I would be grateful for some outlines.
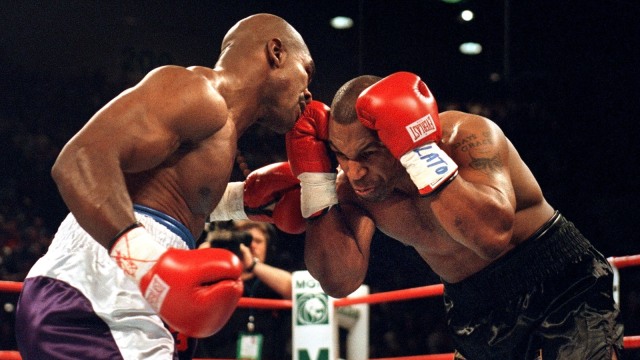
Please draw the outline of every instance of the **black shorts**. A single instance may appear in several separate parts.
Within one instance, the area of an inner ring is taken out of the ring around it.
[[[530,239],[486,268],[459,283],[451,284],[445,283],[444,299],[448,324],[456,349],[456,358],[473,360],[492,359],[545,359],[610,359],[614,351],[619,355],[622,348],[623,329],[619,319],[619,309],[613,298],[613,274],[610,264],[568,220],[557,214]]]

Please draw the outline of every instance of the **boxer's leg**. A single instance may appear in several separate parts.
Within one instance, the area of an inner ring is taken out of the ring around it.
[[[23,360],[36,359],[123,359],[107,324],[95,314],[88,299],[76,289],[61,281],[45,277],[26,278],[18,304],[18,310],[16,316],[16,337]]]

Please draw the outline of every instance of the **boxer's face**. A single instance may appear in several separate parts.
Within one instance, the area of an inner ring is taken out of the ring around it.
[[[402,166],[391,154],[385,146],[378,139],[375,132],[365,127],[358,121],[348,124],[339,124],[332,120],[329,130],[329,141],[331,149],[335,154],[341,169],[347,177],[354,191],[358,197],[368,201],[380,201],[385,199],[394,189],[399,178],[399,174],[404,173]]]
[[[282,66],[276,69],[269,78],[265,93],[264,104],[264,113],[260,116],[262,124],[279,133],[284,133],[290,130],[303,111],[306,106],[312,99],[312,95],[308,89],[314,70],[314,65],[311,57],[305,54],[288,53],[286,61],[282,62]]]

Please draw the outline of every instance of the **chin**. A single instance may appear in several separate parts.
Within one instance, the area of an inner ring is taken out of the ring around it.
[[[282,116],[277,124],[280,128],[281,129],[275,129],[273,130],[280,134],[284,134],[293,128],[298,118],[299,118],[301,114],[298,110],[292,114],[286,114],[289,116]]]
[[[266,127],[274,132],[278,134],[284,134],[293,128],[294,123],[289,121],[285,122],[282,118],[275,118],[270,121],[264,121],[260,122],[261,125]]]
[[[291,131],[292,126],[290,126],[282,124],[282,125],[275,127],[271,127],[271,130],[280,135],[287,133],[290,129]]]
[[[381,202],[387,199],[388,197],[388,193],[384,192],[377,191],[363,196],[358,195],[358,197],[364,201],[371,202]]]

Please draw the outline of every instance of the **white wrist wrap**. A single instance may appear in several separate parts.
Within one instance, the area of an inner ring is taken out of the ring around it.
[[[110,251],[110,255],[118,265],[127,275],[131,277],[139,284],[142,277],[155,265],[157,260],[167,249],[158,243],[148,231],[143,227],[136,227],[121,236],[115,243]]]
[[[298,178],[301,183],[301,210],[303,218],[308,218],[315,213],[339,202],[338,201],[336,190],[336,180],[337,174],[333,173],[311,173],[307,172],[299,175]]]
[[[209,221],[219,221],[234,220],[249,219],[244,210],[243,193],[244,195],[244,182],[229,182],[223,195],[217,206],[209,217]]]
[[[400,157],[400,162],[405,168],[414,183],[418,188],[421,195],[428,195],[457,174],[458,166],[447,154],[434,143],[429,143],[411,150]]]

